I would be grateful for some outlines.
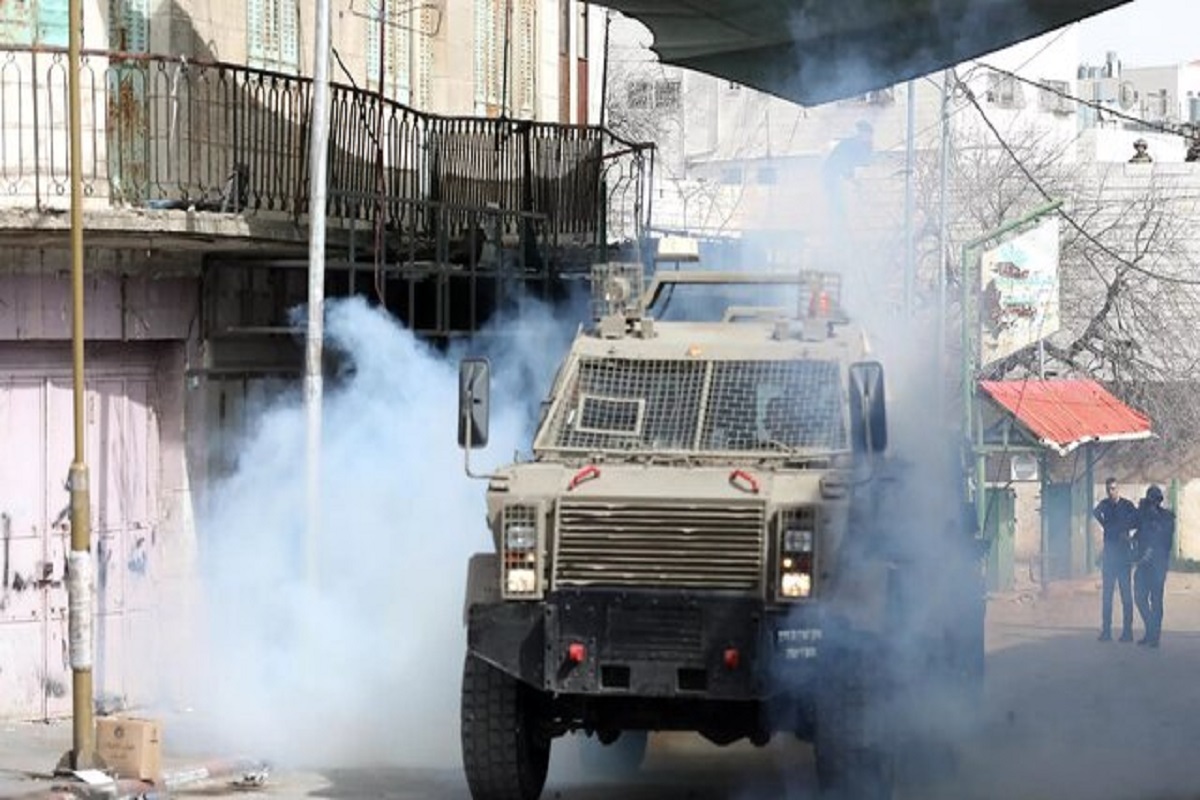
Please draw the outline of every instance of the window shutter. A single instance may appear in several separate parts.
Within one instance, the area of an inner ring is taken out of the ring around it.
[[[148,9],[148,0],[111,0],[109,7],[109,45],[111,49],[137,53],[149,52]]]
[[[501,102],[504,50],[505,0],[476,0],[476,99],[477,113],[487,114],[489,107],[498,108]]]
[[[8,45],[32,45],[34,38],[34,14],[36,10],[32,5],[32,0],[9,0],[4,8],[4,13],[0,15],[0,43]]]
[[[411,43],[413,34],[411,27],[416,14],[409,4],[409,0],[388,0],[386,7],[387,20],[384,32],[386,49],[385,96],[407,105],[411,98]],[[368,7],[367,84],[378,92],[380,62],[380,18],[381,4],[379,0],[373,0]]]
[[[390,23],[388,33],[388,41],[389,49],[388,58],[389,96],[401,103],[406,104],[410,103],[411,81],[411,55],[412,29],[416,17],[416,13],[405,0],[392,0],[389,10]]]
[[[508,70],[511,77],[511,59],[513,54],[509,27],[512,21],[510,17],[507,0],[493,0],[491,15],[491,65],[489,85],[490,102],[495,106],[512,103],[504,85],[506,66],[506,57],[509,61]],[[506,46],[506,39],[510,40]],[[507,107],[501,110],[508,111]]]
[[[514,28],[514,51],[516,56],[513,74],[515,79],[514,98],[519,115],[532,118],[536,115],[537,32],[536,4],[535,0],[518,0],[517,13]]]
[[[475,110],[477,114],[483,113],[485,109],[487,96],[486,87],[487,22],[491,0],[475,0],[474,63],[474,82]]]
[[[68,45],[69,32],[68,17],[68,0],[38,0],[37,34],[36,39],[38,43],[43,45],[64,47]]]
[[[421,21],[416,39],[416,44],[418,55],[416,59],[417,71],[413,104],[418,107],[427,109],[431,102],[431,85],[433,68],[432,53],[432,32],[434,28],[434,10],[424,7],[421,12]]]
[[[299,64],[298,19],[299,10],[296,0],[276,0],[276,10],[278,22],[279,41],[278,60],[277,69],[288,72],[298,72]]]
[[[295,0],[247,0],[247,60],[251,67],[296,73],[299,67],[298,26],[297,20],[298,8]]]
[[[247,14],[247,63],[252,67],[262,68],[265,64],[266,36],[266,5],[271,4],[274,0],[247,0],[246,8]]]
[[[366,85],[370,87],[377,87],[380,67],[379,32],[380,20],[380,0],[368,0],[366,8],[367,18],[366,49]]]

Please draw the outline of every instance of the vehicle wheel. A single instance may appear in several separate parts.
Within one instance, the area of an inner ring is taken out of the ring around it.
[[[867,676],[863,656],[834,657],[822,671],[821,687],[817,694],[814,744],[818,782],[825,796],[839,800],[888,800],[893,796],[894,770],[893,754],[886,733],[884,711],[871,695],[878,684]]]
[[[648,742],[648,734],[644,731],[627,731],[620,734],[616,741],[606,745],[594,736],[584,737],[580,743],[580,758],[582,766],[587,774],[597,777],[629,777],[634,775],[640,770],[645,758]]]
[[[465,660],[461,700],[461,736],[464,770],[473,800],[537,800],[544,786],[549,763],[550,741],[539,728],[535,691],[477,657],[468,654]]]

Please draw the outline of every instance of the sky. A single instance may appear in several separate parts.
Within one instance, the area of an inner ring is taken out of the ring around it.
[[[1081,55],[1085,63],[1098,64],[1103,63],[1106,51],[1115,50],[1125,66],[1159,66],[1200,59],[1200,0],[1134,0],[1124,5],[1079,22]]]

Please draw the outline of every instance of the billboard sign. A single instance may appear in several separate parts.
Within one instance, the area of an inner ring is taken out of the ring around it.
[[[980,364],[986,365],[1006,357],[1056,332],[1061,324],[1059,285],[1059,258],[1060,236],[1059,220],[1056,216],[984,253],[981,260],[980,339]]]

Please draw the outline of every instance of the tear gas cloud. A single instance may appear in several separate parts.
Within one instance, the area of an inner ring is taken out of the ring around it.
[[[238,452],[236,470],[214,487],[198,524],[202,583],[194,647],[178,653],[191,713],[171,726],[172,741],[188,749],[265,758],[290,765],[458,764],[458,683],[465,646],[462,621],[463,590],[469,554],[492,548],[485,520],[484,484],[466,477],[455,436],[458,352],[441,353],[422,342],[383,313],[356,299],[327,304],[327,344],[347,365],[338,378],[326,383],[321,457],[322,505],[314,580],[306,574],[305,413],[298,392],[280,398],[261,413]],[[556,316],[545,307],[530,301],[494,326],[504,337],[482,337],[476,349],[494,360],[491,447],[475,454],[481,468],[527,446],[538,403],[575,326],[569,309]]]
[[[1059,632],[1062,641],[1001,656],[1010,666],[1015,659],[1031,660],[1030,666],[1002,671],[1018,685],[1005,685],[999,673],[989,672],[981,707],[962,706],[952,686],[927,685],[921,696],[881,707],[885,724],[906,723],[920,744],[951,742],[950,762],[937,766],[934,751],[900,750],[914,757],[901,775],[902,796],[995,798],[1021,796],[1052,796],[1056,791],[1105,798],[1140,797],[1151,791],[1175,797],[1194,786],[1178,778],[1182,771],[1162,756],[1152,734],[1139,738],[1133,733],[1167,723],[1119,698],[1110,705],[1123,710],[1123,716],[1107,716],[1109,703],[1090,699],[1090,707],[1074,709],[1056,698],[1043,717],[1013,724],[1010,702],[1038,690],[1030,681],[1046,679],[1043,662],[1070,652],[1078,659],[1092,659],[1091,650]],[[903,503],[885,510],[892,532],[905,538],[910,557],[925,565],[943,563],[945,539],[937,534],[958,523],[964,476],[959,447],[962,441],[960,386],[957,376],[957,288],[951,288],[947,336],[954,341],[946,361],[950,375],[938,373],[934,287],[918,285],[918,294],[929,292],[929,299],[910,320],[896,312],[896,239],[890,249],[873,248],[866,225],[850,224],[839,231],[812,266],[842,273],[849,314],[868,329],[875,354],[887,370],[889,457],[903,461]],[[944,571],[926,569],[925,598],[916,611],[930,619],[957,600],[959,589]],[[893,668],[901,686],[923,677],[927,655],[915,638],[905,638]],[[953,18],[944,19],[933,39],[950,40],[972,48],[972,17],[985,3],[975,3]],[[774,207],[774,218],[753,220],[768,231],[804,226],[799,210]],[[886,85],[865,67],[842,63],[837,69],[858,84]],[[1116,680],[1123,670],[1106,658],[1094,666],[1098,683]],[[903,181],[902,154],[876,152],[876,173],[887,163]],[[848,201],[844,218],[858,222],[871,212]],[[918,158],[937,158],[937,142],[918,143]],[[864,109],[863,117],[878,113],[903,121],[903,108],[879,112]],[[1073,680],[1092,680],[1087,663],[1070,673]],[[770,794],[749,792],[740,800],[766,800]],[[1136,680],[1135,670],[1126,667],[1125,680]],[[968,192],[950,191],[960,204]],[[918,198],[918,226],[922,207],[933,205]],[[940,390],[948,400],[943,406],[935,401]],[[830,131],[831,138],[846,134],[842,127]],[[1030,6],[1013,3],[1013,13]],[[951,220],[965,210],[951,208]],[[813,196],[820,198],[821,187],[812,187]]]
[[[204,613],[196,650],[185,650],[179,667],[192,691],[186,700],[194,710],[186,726],[189,745],[217,752],[239,752],[297,765],[458,764],[458,683],[464,647],[461,614],[465,573],[469,554],[491,547],[484,519],[484,486],[465,477],[455,440],[458,353],[437,353],[381,313],[353,300],[328,305],[328,341],[354,366],[326,394],[322,452],[322,505],[316,590],[305,575],[304,414],[298,395],[283,396],[265,412],[240,450],[236,472],[212,490],[200,529]],[[882,305],[875,266],[859,256],[867,250],[852,234],[835,245],[840,262],[859,257],[856,270],[844,272],[851,313],[868,328],[887,373],[891,449],[913,466],[904,477],[909,500],[898,512],[920,555],[938,558],[934,536],[957,517],[961,474],[954,449],[959,437],[953,405],[942,419],[935,419],[929,403],[938,382],[933,319],[905,320]],[[492,442],[479,461],[501,462],[528,444],[536,407],[580,315],[527,305],[518,316],[495,323],[509,337],[494,351]],[[965,721],[942,717],[932,722],[955,732]],[[791,220],[762,220],[764,227],[786,230]],[[903,663],[919,663],[918,652]]]

